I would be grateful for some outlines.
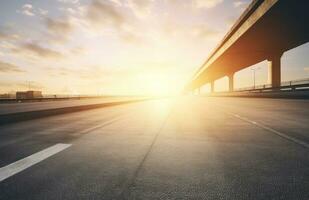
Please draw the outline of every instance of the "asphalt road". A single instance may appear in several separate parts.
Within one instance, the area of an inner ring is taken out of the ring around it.
[[[61,115],[4,126],[0,128],[0,200],[21,199],[41,200],[48,199],[200,199],[284,199],[309,200],[309,101],[301,100],[252,99],[240,98],[220,98],[190,97],[189,98],[156,100]]]

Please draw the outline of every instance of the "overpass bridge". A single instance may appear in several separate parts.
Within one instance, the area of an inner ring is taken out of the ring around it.
[[[254,0],[245,11],[202,66],[198,70],[186,86],[184,90],[188,92],[198,89],[205,84],[210,83],[212,93],[214,90],[214,81],[226,76],[229,78],[229,91],[233,91],[234,85],[234,74],[238,71],[267,59],[269,68],[268,73],[269,84],[273,87],[280,87],[281,83],[281,58],[284,52],[303,44],[309,41],[309,1],[305,0],[300,0],[296,1],[290,0]]]

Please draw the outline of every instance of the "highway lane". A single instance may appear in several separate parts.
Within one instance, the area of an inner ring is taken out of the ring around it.
[[[262,98],[258,99],[252,98],[217,98],[208,98],[208,101],[215,104],[220,107],[226,111],[237,114],[265,125],[273,128],[283,133],[309,143],[309,132],[308,134],[309,126],[309,100],[291,99],[272,99]]]
[[[73,145],[0,182],[0,199],[309,199],[309,158],[308,149],[296,143],[281,137],[269,131],[234,116],[231,112],[274,128],[282,130],[286,133],[301,140],[307,136],[309,129],[304,125],[298,127],[298,123],[287,124],[288,119],[293,118],[296,122],[308,119],[308,112],[304,106],[308,105],[308,101],[261,99],[188,97],[190,98],[156,100],[68,114],[8,125],[0,128],[0,167],[4,167],[19,160],[59,143]],[[272,117],[278,120],[274,123],[268,123]],[[257,109],[247,109],[255,105]],[[295,127],[300,129],[293,133]]]

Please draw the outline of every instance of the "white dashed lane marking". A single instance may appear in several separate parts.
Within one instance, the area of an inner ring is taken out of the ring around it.
[[[233,113],[229,113],[232,115],[237,118],[247,122],[263,129],[273,133],[283,138],[293,142],[307,148],[309,148],[309,144],[300,140],[290,136],[284,133],[278,131],[274,129],[264,125],[260,123],[258,123],[247,118],[239,116],[239,115]]]
[[[79,132],[73,134],[73,136],[78,136],[91,132],[104,127],[114,123],[114,122],[118,121],[121,117],[117,117],[102,124],[99,124],[95,126],[88,128]]]
[[[63,144],[59,143],[34,154],[10,164],[4,167],[0,168],[0,182],[24,170],[54,155],[62,151],[71,146],[71,144]]]

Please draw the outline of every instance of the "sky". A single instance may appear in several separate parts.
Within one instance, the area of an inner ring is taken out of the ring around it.
[[[112,95],[139,95],[174,94],[180,91],[228,31],[251,1],[247,0],[43,0],[0,0],[0,93],[13,92],[19,90],[42,90],[44,94],[89,94]],[[307,59],[309,44],[300,47],[283,55],[283,80],[290,80],[309,77],[309,67]],[[248,69],[237,73],[236,87],[250,86],[252,82],[252,70]],[[258,69],[257,74],[257,83],[262,85],[266,80],[266,62],[253,66]],[[226,79],[218,80],[217,86],[218,90],[226,88]],[[287,67],[293,64],[293,68]]]

